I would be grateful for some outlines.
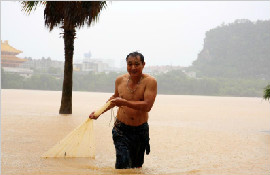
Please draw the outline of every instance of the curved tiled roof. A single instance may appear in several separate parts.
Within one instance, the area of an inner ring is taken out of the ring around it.
[[[7,52],[17,54],[21,53],[23,52],[14,48],[8,44],[8,41],[7,41],[2,42],[1,40],[1,52]]]
[[[26,59],[19,58],[13,55],[1,55],[1,61],[13,61],[24,62],[28,60]]]

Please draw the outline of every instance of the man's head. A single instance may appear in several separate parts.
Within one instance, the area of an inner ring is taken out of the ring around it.
[[[128,58],[131,57],[139,57],[141,62],[142,62],[143,65],[144,63],[144,56],[140,53],[136,51],[135,52],[129,53],[126,58],[126,61],[128,61]]]
[[[143,69],[145,64],[144,60],[144,56],[141,53],[137,52],[133,52],[129,54],[128,54],[126,58],[127,66],[127,70],[131,77],[132,76],[141,76],[142,72]]]

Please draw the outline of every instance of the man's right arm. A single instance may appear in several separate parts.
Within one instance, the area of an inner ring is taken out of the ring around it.
[[[107,102],[115,98],[119,97],[118,88],[119,85],[121,81],[121,77],[117,77],[117,79],[115,81],[115,92],[107,101]],[[94,119],[96,119],[100,116],[94,116],[94,112],[96,111],[93,111],[89,116],[89,118]],[[103,111],[102,114],[114,107],[116,106],[113,104],[112,104],[106,108],[107,109]]]

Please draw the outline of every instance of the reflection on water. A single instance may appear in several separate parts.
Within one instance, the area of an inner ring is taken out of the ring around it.
[[[91,111],[102,106],[111,94],[105,93],[73,92],[73,115],[59,115],[58,113],[61,97],[61,92],[36,91],[24,90],[2,90],[1,109],[1,174],[10,175],[16,174],[39,175],[43,174],[50,175],[70,175],[77,174],[81,175],[96,174],[221,174],[269,174],[270,160],[270,153],[269,149],[270,143],[270,118],[269,103],[256,98],[213,97],[199,96],[186,96],[158,95],[156,102],[150,114],[149,122],[150,130],[150,139],[151,150],[150,155],[145,155],[145,162],[142,169],[114,170],[115,152],[111,134],[112,123],[109,127],[110,119],[110,112],[105,113],[100,119],[94,122],[94,126],[96,153],[95,159],[85,158],[41,158],[42,154],[84,121]]]

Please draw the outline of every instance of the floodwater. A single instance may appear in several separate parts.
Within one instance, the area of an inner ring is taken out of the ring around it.
[[[91,111],[100,108],[112,94],[108,93],[73,92],[73,115],[59,115],[58,111],[60,106],[61,92],[55,91],[11,90],[1,90],[1,174],[6,175],[69,175],[108,174],[161,174],[224,175],[235,174],[239,175],[270,174],[270,104],[260,98],[192,96],[180,95],[158,95],[155,103],[149,115],[151,153],[145,156],[145,162],[142,169],[114,170],[115,152],[111,134],[113,122],[110,111],[101,116],[94,124],[95,145],[96,145],[95,159],[81,158],[41,158],[42,154],[52,147],[86,119]]]

